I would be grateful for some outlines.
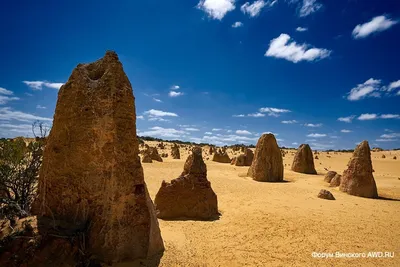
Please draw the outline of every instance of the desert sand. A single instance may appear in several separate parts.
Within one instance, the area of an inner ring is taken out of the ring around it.
[[[342,174],[352,153],[319,152],[315,165],[318,175],[309,175],[297,173],[290,170],[295,150],[288,150],[284,160],[284,183],[269,183],[257,182],[246,176],[248,167],[239,167],[207,160],[208,178],[218,198],[220,219],[212,221],[170,221],[158,219],[166,249],[159,266],[400,266],[400,172],[400,161],[392,159],[394,155],[400,156],[400,151],[372,152],[374,174],[380,199],[370,199],[348,195],[337,188],[331,188],[323,180],[328,168]],[[163,158],[164,162],[156,162],[143,164],[146,183],[153,201],[163,179],[168,181],[179,176],[189,151],[181,148],[181,159]],[[326,253],[366,253],[375,251],[394,252],[394,258],[313,258],[311,252]],[[332,201],[317,198],[318,193],[322,188],[332,192],[336,200]],[[170,153],[171,144],[166,143],[165,149],[159,149],[159,153]],[[145,142],[151,146],[156,146],[157,142]],[[227,149],[231,158],[234,154],[231,149]],[[210,157],[203,152],[204,158]],[[382,154],[387,155],[383,160]]]

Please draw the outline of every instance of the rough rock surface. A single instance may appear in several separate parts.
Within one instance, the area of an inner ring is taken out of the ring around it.
[[[244,152],[244,154],[242,154],[234,158],[235,159],[231,161],[231,165],[232,164],[236,166],[251,166],[251,164],[253,160],[254,156],[253,152],[249,149],[246,149]]]
[[[341,177],[343,177],[339,174],[336,174],[332,179],[330,183],[330,187],[336,187],[340,186],[341,182]]]
[[[144,152],[142,159],[142,163],[152,163],[152,161],[151,157],[149,153]]]
[[[149,156],[150,154],[151,159],[159,162],[163,162],[162,158],[159,154],[157,148],[153,147],[149,147],[148,150]]]
[[[218,162],[221,163],[230,163],[231,161],[231,160],[226,152],[221,150],[217,150],[219,151],[215,151],[215,153],[213,155],[212,161]]]
[[[246,158],[244,154],[242,154],[240,155],[235,158],[234,165],[237,166],[247,166],[245,165],[246,161]]]
[[[251,166],[252,162],[254,158],[254,154],[252,150],[247,148],[247,150],[246,148],[244,152],[245,158],[245,166]]]
[[[337,173],[338,172],[332,171],[328,171],[325,176],[324,179],[325,182],[330,183],[331,181]]]
[[[85,225],[86,248],[95,258],[103,262],[117,262],[148,257],[162,252],[164,248],[153,204],[148,193],[138,152],[138,139],[136,135],[136,114],[132,87],[115,52],[107,52],[103,58],[91,64],[79,64],[73,71],[67,82],[60,88],[52,128],[44,151],[43,162],[39,176],[38,197],[33,209],[39,216],[60,220],[71,226]]]
[[[300,145],[294,158],[292,165],[292,171],[307,174],[317,174],[316,170],[315,169],[313,156],[312,151],[309,145],[307,144],[303,144],[301,145]]]
[[[257,143],[255,151],[254,158],[250,167],[247,175],[257,181],[272,182],[278,182],[283,181],[283,170],[284,172],[282,155],[275,138],[273,134],[263,134],[259,139]]]
[[[217,197],[211,187],[211,183],[207,179],[207,168],[202,157],[202,151],[200,147],[196,147],[186,160],[182,174],[177,178],[171,181],[170,183],[163,181],[161,187],[155,197],[155,203],[158,217],[164,219],[191,219],[208,220],[216,218],[218,215]]]
[[[341,176],[340,190],[349,194],[362,197],[373,198],[377,198],[378,196],[376,184],[373,176],[373,172],[370,149],[369,145],[367,141],[362,141],[356,148],[353,153],[353,155],[348,164],[348,168],[344,171],[342,177]]]
[[[327,190],[321,189],[318,195],[318,199],[319,198],[330,200],[335,200],[335,199],[331,192]]]
[[[179,148],[175,143],[171,149],[171,157],[174,159],[180,159],[180,153]]]

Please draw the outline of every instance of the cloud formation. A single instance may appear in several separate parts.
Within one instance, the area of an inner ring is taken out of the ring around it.
[[[283,124],[294,124],[298,122],[295,120],[285,120],[280,122]]]
[[[312,48],[307,44],[297,44],[294,40],[293,42],[288,34],[282,33],[280,36],[270,41],[270,45],[264,56],[268,57],[272,57],[285,59],[294,63],[297,63],[301,61],[311,61],[320,60],[329,57],[331,51],[326,49],[316,48]]]
[[[344,117],[339,117],[337,120],[342,122],[351,123],[354,118],[357,116],[353,115],[350,115],[352,116]]]
[[[262,113],[266,113],[270,116],[278,117],[280,114],[285,113],[291,112],[291,111],[287,109],[283,109],[270,107],[263,107],[265,108],[261,108],[258,110]]]
[[[309,30],[307,28],[303,27],[297,27],[296,30],[298,32],[303,32]]]
[[[232,25],[233,28],[238,28],[243,26],[243,23],[239,21],[238,21],[233,24]]]
[[[316,138],[326,137],[327,135],[326,134],[312,133],[313,134],[308,134],[307,137],[311,137]]]
[[[0,105],[3,105],[9,102],[10,101],[19,100],[19,98],[13,96],[13,92],[4,88],[0,87]]]
[[[352,33],[353,38],[355,39],[359,39],[364,38],[374,33],[381,32],[386,30],[390,28],[394,25],[398,23],[398,21],[394,20],[392,20],[384,15],[373,17],[372,20],[363,24],[360,24],[355,27]]]
[[[266,1],[260,0],[256,0],[258,1],[254,1],[251,5],[249,2],[247,2],[241,6],[240,10],[245,14],[247,14],[251,17],[255,17],[259,15],[261,11],[268,3]]]
[[[184,94],[185,93],[181,92],[170,91],[168,95],[171,97],[178,97],[184,95]]]
[[[303,0],[303,2],[299,12],[299,16],[301,17],[305,17],[320,10],[323,6],[323,5],[319,3],[315,0]]]
[[[45,87],[53,89],[60,89],[60,87],[65,83],[56,83],[45,81],[24,81],[22,82],[31,88],[31,89],[36,90],[42,90],[44,86]]]
[[[220,20],[229,12],[235,9],[235,0],[202,0],[198,3],[197,8],[207,13],[210,18]]]
[[[50,118],[42,117],[27,113],[19,111],[15,111],[13,110],[9,107],[3,107],[5,108],[0,108],[0,120],[11,121],[11,120],[15,120],[25,122],[33,122],[37,120],[42,121],[52,121],[52,119]]]

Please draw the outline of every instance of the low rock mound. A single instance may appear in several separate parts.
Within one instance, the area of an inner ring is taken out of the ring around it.
[[[336,174],[332,179],[330,183],[330,187],[336,187],[340,186],[341,182],[341,177],[343,177],[339,174]]]
[[[257,143],[254,155],[254,158],[250,167],[247,175],[257,181],[270,182],[279,182],[283,181],[283,171],[284,171],[282,155],[275,138],[274,134],[263,134],[259,139]]]
[[[300,145],[294,158],[292,165],[292,171],[307,174],[317,174],[316,170],[315,169],[312,151],[309,145],[307,144],[304,144]]]
[[[171,181],[170,183],[163,181],[159,190],[155,198],[155,203],[158,218],[165,219],[185,219],[206,220],[215,219],[218,215],[218,210],[217,197],[211,187],[211,183],[207,179],[207,168],[202,157],[202,151],[200,147],[196,147],[186,160],[182,174],[177,178]]]
[[[331,181],[337,173],[338,172],[332,171],[328,171],[325,176],[324,179],[325,182],[330,183]]]
[[[353,155],[348,164],[348,168],[344,172],[341,178],[340,189],[341,191],[346,192],[351,195],[370,198],[377,198],[378,194],[376,184],[373,176],[373,172],[370,149],[369,145],[367,141],[363,141],[358,145],[354,151]]]
[[[213,154],[212,162],[213,161],[221,163],[230,163],[231,161],[231,160],[226,152],[226,151],[219,150],[217,151]]]
[[[163,160],[161,156],[159,154],[157,148],[153,147],[149,147],[148,152],[146,152],[150,155],[151,159],[159,162],[163,162]]]
[[[331,192],[327,190],[321,189],[321,190],[318,195],[318,199],[319,198],[330,200],[335,200],[335,199]]]
[[[150,155],[150,154],[145,152],[143,155],[142,159],[142,163],[152,163],[152,159]]]

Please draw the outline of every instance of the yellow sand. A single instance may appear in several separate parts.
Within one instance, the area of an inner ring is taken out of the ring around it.
[[[342,173],[352,153],[321,153],[315,163],[318,175],[306,175],[293,172],[289,169],[293,159],[293,149],[284,158],[286,183],[261,183],[244,176],[249,167],[237,167],[230,165],[205,160],[208,170],[208,177],[217,196],[221,218],[215,221],[169,221],[159,220],[160,226],[166,249],[159,266],[400,266],[400,151],[372,152],[373,167],[379,195],[388,199],[369,199],[347,195],[336,188],[330,188],[323,180],[326,168]],[[188,152],[181,148],[182,160],[164,159],[163,163],[156,162],[144,165],[145,179],[153,200],[163,179],[168,180],[178,177],[182,170]],[[334,258],[324,259],[312,258],[312,252],[324,253],[365,253],[374,252],[394,252],[394,258]],[[337,200],[332,201],[316,198],[320,189],[330,190]],[[159,152],[170,152],[169,143],[165,150]],[[147,142],[152,147],[158,142]],[[386,155],[385,159],[380,158],[382,154]],[[397,160],[392,159],[397,154]]]

